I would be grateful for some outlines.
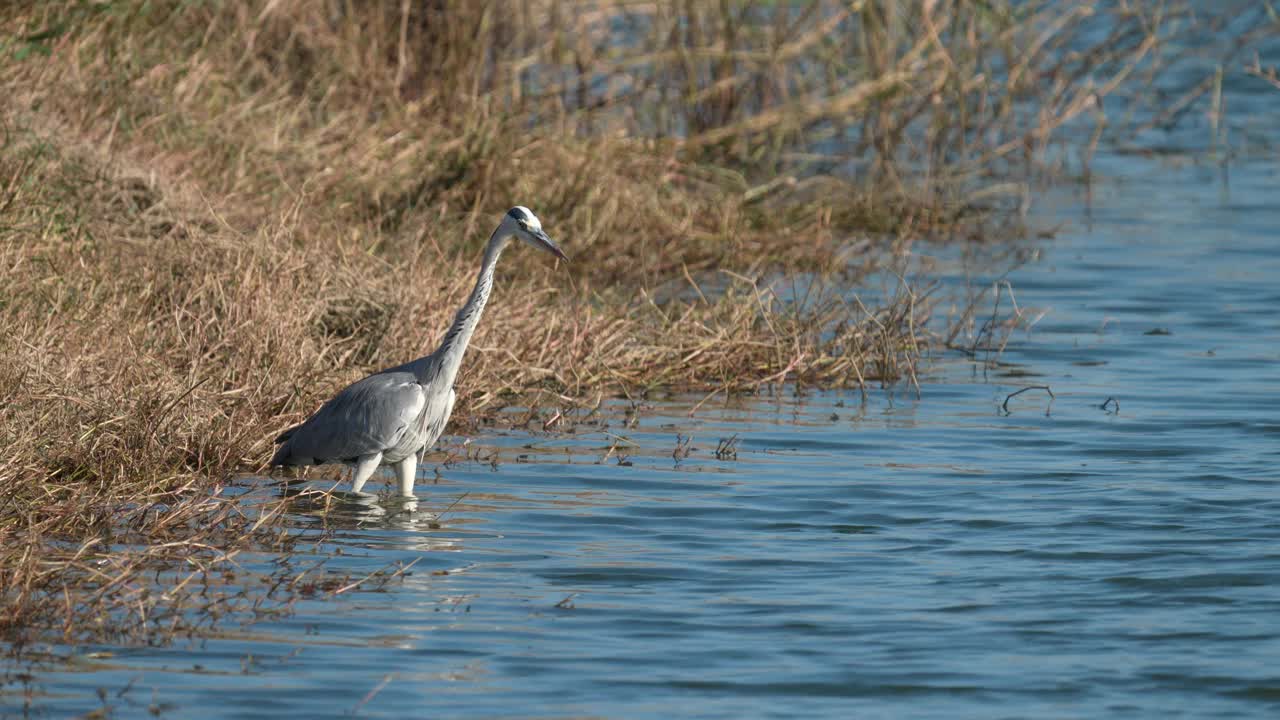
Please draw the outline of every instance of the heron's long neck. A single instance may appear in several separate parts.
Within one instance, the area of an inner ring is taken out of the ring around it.
[[[436,353],[438,377],[445,387],[452,387],[464,354],[485,307],[491,291],[496,263],[509,238],[499,230],[489,240],[476,284],[466,303],[457,313],[454,321]]]

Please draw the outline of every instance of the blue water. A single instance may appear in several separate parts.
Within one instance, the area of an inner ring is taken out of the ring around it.
[[[418,487],[422,503],[443,516],[343,505],[324,513],[302,502],[290,522],[303,532],[332,531],[297,567],[341,549],[327,569],[356,576],[417,561],[410,573],[377,590],[356,589],[329,600],[303,600],[284,619],[218,630],[168,647],[61,648],[23,684],[10,678],[0,699],[3,714],[63,717],[104,709],[117,716],[205,717],[812,717],[1277,717],[1280,709],[1280,260],[1276,162],[1231,167],[1117,161],[1089,204],[1068,189],[1046,199],[1036,223],[1070,222],[1055,238],[1031,243],[1034,259],[1008,276],[1025,319],[1001,355],[941,352],[915,391],[811,392],[726,401],[679,396],[649,402],[631,427],[621,406],[568,435],[509,428],[474,437],[482,459],[439,467],[440,479]],[[936,254],[954,296],[992,280],[967,275],[954,249],[917,247]],[[714,455],[718,440],[736,437],[736,457]],[[1004,400],[1026,385],[1049,385],[1055,398],[1035,390]],[[678,436],[689,439],[689,457],[675,461]]]

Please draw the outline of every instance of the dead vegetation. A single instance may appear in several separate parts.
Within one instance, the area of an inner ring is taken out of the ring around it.
[[[930,337],[931,291],[905,282],[870,308],[849,293],[849,280],[896,263],[917,237],[973,234],[1024,201],[1012,167],[1031,168],[1062,129],[1085,118],[1103,127],[1097,102],[1139,71],[1151,72],[1164,24],[1178,15],[1158,2],[1104,10],[1085,4],[816,2],[795,8],[772,2],[300,2],[9,2],[0,13],[0,131],[0,443],[0,636],[11,641],[107,633],[86,618],[103,617],[143,638],[164,634],[144,596],[178,609],[196,601],[180,593],[150,593],[147,568],[183,567],[205,579],[240,547],[277,548],[270,526],[210,492],[237,471],[261,468],[273,435],[360,374],[428,351],[472,285],[478,250],[499,213],[516,202],[535,208],[575,261],[566,269],[517,250],[509,255],[460,382],[459,422],[518,401],[525,406],[593,407],[608,395],[638,396],[659,386],[738,393],[785,381],[853,386],[912,379]],[[1114,32],[1093,37],[1091,19],[1107,12]],[[768,281],[806,272],[803,292]],[[107,542],[125,528],[133,543]]]

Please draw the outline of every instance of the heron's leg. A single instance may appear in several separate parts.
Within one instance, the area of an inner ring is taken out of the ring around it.
[[[356,464],[353,472],[352,489],[352,493],[359,493],[367,481],[380,465],[382,458],[381,452],[360,456]]]
[[[399,494],[404,497],[413,497],[413,489],[416,477],[417,458],[416,454],[411,454],[396,464],[396,471],[398,480]]]

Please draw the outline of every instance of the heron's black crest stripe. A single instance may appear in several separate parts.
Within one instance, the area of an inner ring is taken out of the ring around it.
[[[526,221],[529,219],[524,212],[518,208],[513,208],[508,211],[507,215],[519,221]]]

